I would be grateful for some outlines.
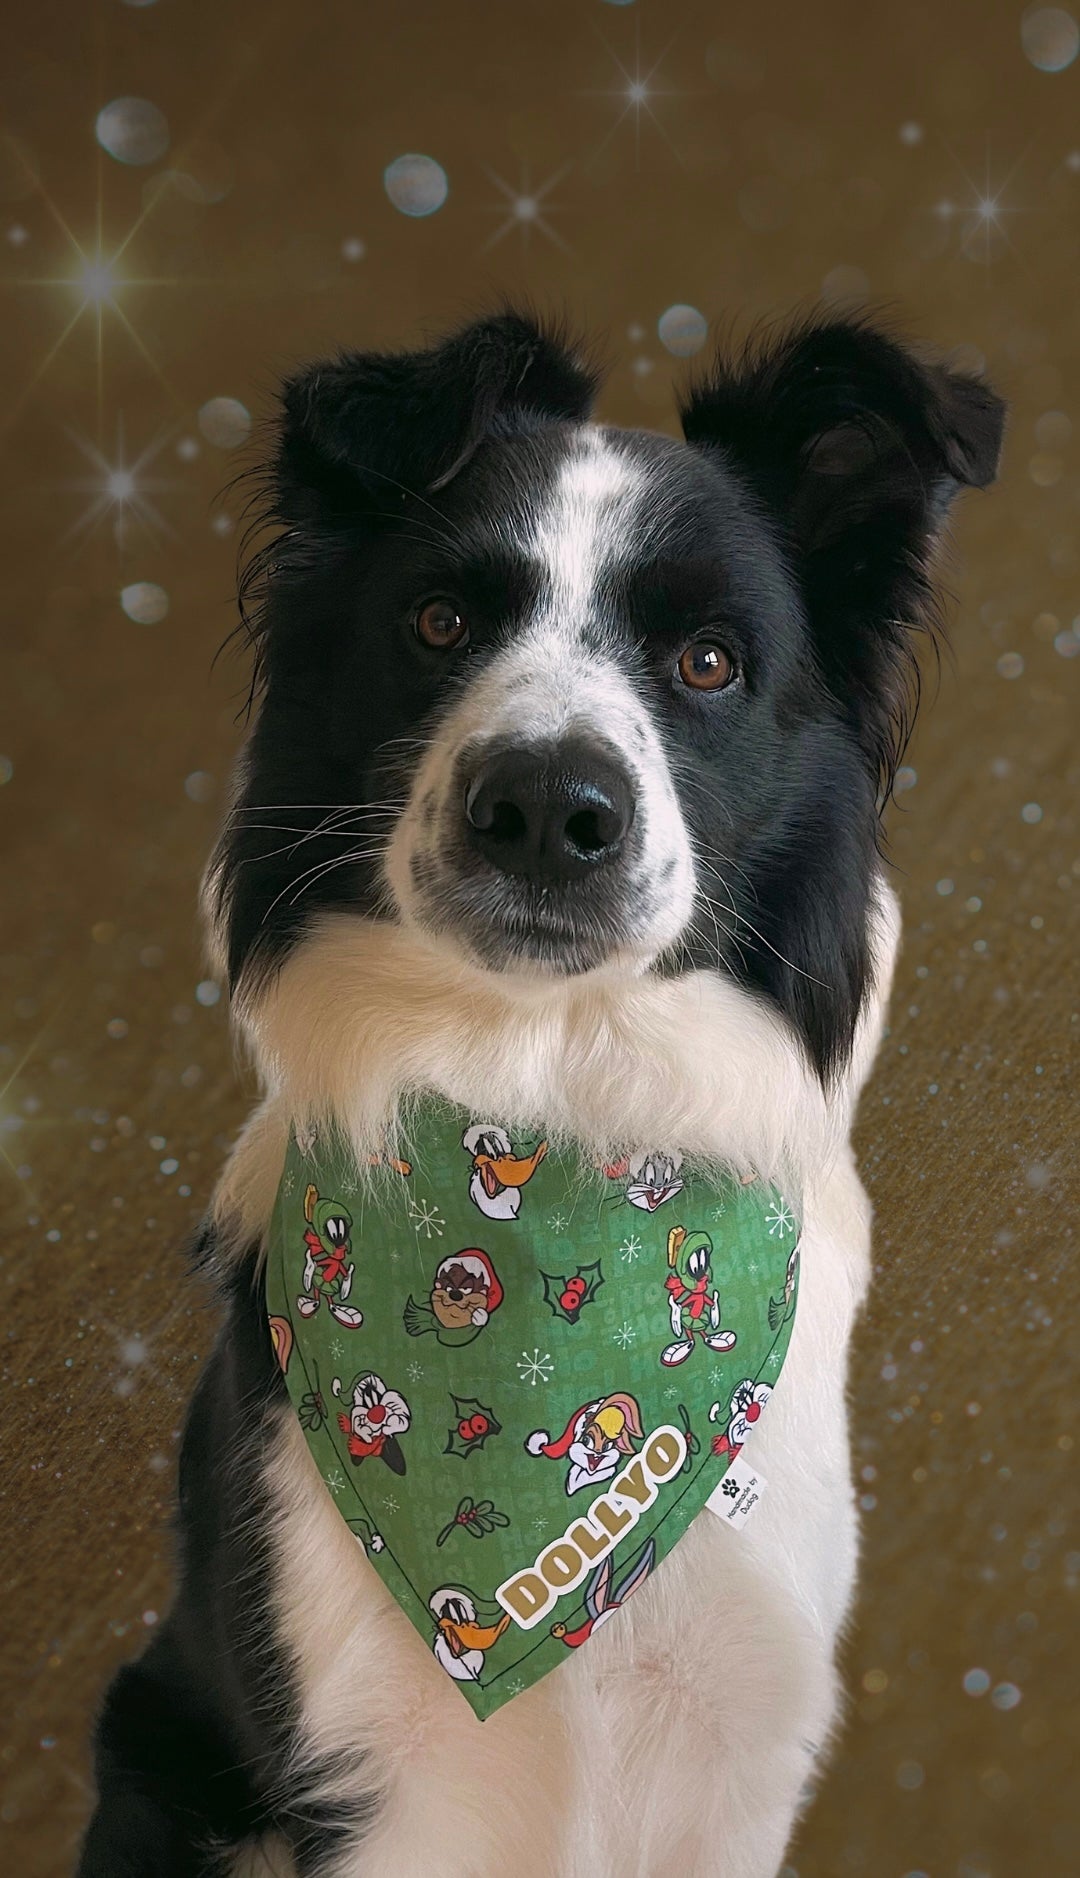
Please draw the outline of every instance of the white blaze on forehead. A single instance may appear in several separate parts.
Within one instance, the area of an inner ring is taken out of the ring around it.
[[[552,495],[537,519],[528,550],[541,561],[551,589],[541,613],[572,630],[584,626],[590,615],[600,573],[620,560],[630,545],[635,496],[645,488],[642,470],[612,446],[600,430],[586,428],[577,433],[571,453],[561,465]]]
[[[606,645],[596,598],[606,577],[639,550],[649,490],[644,468],[616,449],[601,430],[584,428],[577,432],[531,527],[523,528],[520,547],[541,568],[543,583],[538,605],[462,692],[437,729],[414,778],[409,804],[398,822],[387,851],[386,876],[399,910],[416,912],[421,899],[410,877],[410,856],[422,853],[437,859],[445,839],[446,817],[458,814],[459,758],[468,750],[475,762],[488,744],[551,745],[572,734],[619,751],[635,790],[636,882],[644,892],[664,868],[663,894],[644,893],[634,945],[642,957],[654,955],[678,936],[692,913],[695,885],[693,858],[659,727],[617,644]],[[425,820],[417,809],[428,798],[437,810]]]

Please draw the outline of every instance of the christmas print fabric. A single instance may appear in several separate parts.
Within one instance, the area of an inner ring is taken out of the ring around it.
[[[672,1155],[640,1150],[587,1175],[579,1159],[430,1099],[411,1128],[410,1161],[389,1158],[361,1175],[344,1140],[331,1132],[291,1139],[276,1203],[265,1282],[271,1336],[290,1396],[324,1483],[369,1560],[480,1719],[566,1660],[655,1570],[715,1489],[766,1408],[786,1355],[799,1291],[798,1225],[776,1189],[701,1176]]]

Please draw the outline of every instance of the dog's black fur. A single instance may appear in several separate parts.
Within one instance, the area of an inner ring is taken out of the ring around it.
[[[1002,404],[983,383],[923,364],[894,342],[852,320],[806,326],[736,363],[719,363],[682,405],[687,449],[645,432],[608,433],[645,471],[655,492],[655,525],[601,622],[660,715],[685,818],[701,857],[720,856],[725,883],[723,968],[787,1017],[823,1079],[846,1061],[868,974],[866,909],[878,828],[875,802],[889,790],[903,742],[914,633],[932,619],[925,569],[934,533],[956,489],[993,479],[1001,436]],[[521,537],[558,470],[568,423],[587,416],[598,380],[567,346],[516,315],[486,320],[427,352],[390,357],[351,354],[301,373],[285,386],[283,427],[266,488],[265,518],[282,531],[250,570],[248,593],[262,699],[240,798],[218,854],[218,907],[226,914],[232,982],[273,971],[317,913],[330,908],[384,912],[376,852],[393,817],[410,750],[462,678],[509,640],[537,597],[538,568],[506,542]],[[669,676],[681,643],[703,628],[724,636],[743,681],[721,700],[676,693]],[[468,649],[450,661],[419,646],[410,628],[418,601],[432,593],[453,593],[474,622]],[[703,918],[662,969],[715,964],[716,925]]]
[[[362,1792],[345,1818],[307,1808],[295,1782],[296,1723],[287,1663],[276,1640],[272,1612],[271,1508],[262,1473],[274,1421],[292,1412],[267,1332],[256,1247],[251,1249],[222,1287],[223,1323],[187,1413],[178,1482],[178,1591],[170,1613],[141,1658],[119,1672],[108,1693],[98,1728],[96,1758],[98,1805],[83,1848],[78,1878],[225,1878],[237,1845],[274,1827],[287,1838],[300,1872],[317,1869],[346,1825],[354,1829],[364,1815]],[[215,1267],[215,1235],[208,1225],[193,1249],[194,1262],[207,1274]]]
[[[846,1061],[867,982],[867,924],[881,793],[888,790],[902,737],[912,627],[927,614],[927,548],[952,493],[994,475],[1003,408],[984,385],[925,364],[856,321],[809,325],[737,364],[720,364],[684,401],[687,447],[644,433],[607,434],[643,468],[651,491],[649,537],[604,598],[603,646],[617,646],[660,723],[684,818],[700,854],[722,853],[733,904],[730,942],[699,922],[659,968],[718,965],[785,1016],[823,1080]],[[557,474],[570,425],[587,416],[598,380],[570,347],[516,315],[486,320],[429,351],[395,358],[355,355],[301,373],[285,387],[283,424],[269,476],[266,518],[280,527],[246,585],[261,697],[238,802],[218,848],[213,901],[226,926],[232,985],[248,997],[299,940],[312,916],[331,907],[390,917],[376,866],[410,756],[459,682],[508,640],[537,597],[542,572],[515,546]],[[315,1872],[346,1822],[307,1811],[294,1776],[297,1719],[271,1613],[270,1509],[259,1471],[286,1395],[270,1349],[255,1246],[224,1287],[225,1324],[190,1410],[180,1473],[180,1585],[173,1611],[142,1658],[115,1679],[97,1739],[100,1803],[83,1850],[80,1878],[204,1878],[227,1867],[229,1848],[272,1825],[287,1836],[301,1872]],[[725,643],[740,683],[715,699],[679,692],[671,676],[680,648],[702,630]],[[411,625],[424,595],[460,595],[473,623],[469,649],[447,660],[418,645]]]

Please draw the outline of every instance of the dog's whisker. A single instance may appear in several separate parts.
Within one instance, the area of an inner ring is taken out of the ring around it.
[[[315,831],[291,831],[280,828],[280,832],[299,832],[299,839],[270,849],[260,850],[257,854],[241,857],[236,864],[238,868],[260,865],[281,855],[295,853],[305,842],[313,840],[353,840],[359,831],[353,826],[332,829],[326,828]],[[260,831],[273,831],[274,824],[253,824],[253,829]]]
[[[752,878],[744,868],[710,842],[708,852],[725,866],[731,868],[746,884],[753,899],[758,901],[758,893]],[[710,864],[699,846],[695,851],[695,858],[708,867]]]
[[[243,832],[283,832],[296,834],[297,841],[241,858],[238,865],[261,863],[282,853],[294,851],[308,841],[325,838],[350,838],[358,832],[356,824],[364,820],[375,821],[396,816],[405,803],[386,803],[335,808],[311,828],[291,824],[244,822]]]
[[[324,802],[297,802],[243,803],[236,805],[230,812],[231,817],[249,813],[284,812],[298,812],[306,810],[322,810],[329,816],[350,814],[373,814],[404,807],[406,798],[398,799],[385,799],[381,801],[349,804],[328,804]]]
[[[386,851],[383,847],[367,849],[358,848],[315,865],[289,885],[296,888],[288,903],[292,906],[323,877],[339,869],[354,863],[367,862],[377,859]]]
[[[788,958],[738,910],[721,873],[698,856],[699,862],[715,875],[728,893],[732,915],[742,928],[768,950],[791,971],[826,990],[834,989],[828,982],[807,971]]]
[[[713,923],[717,965],[722,966],[726,960],[720,936],[721,931],[733,947],[740,960],[744,973],[747,967],[747,961],[736,933],[727,925],[710,896],[701,891],[700,896]]]

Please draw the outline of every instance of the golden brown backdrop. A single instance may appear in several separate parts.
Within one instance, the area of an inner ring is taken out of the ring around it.
[[[0,1817],[12,1874],[66,1872],[88,1804],[87,1728],[104,1679],[139,1647],[169,1598],[169,1512],[177,1431],[213,1322],[180,1254],[251,1093],[233,1066],[220,992],[201,967],[194,894],[238,736],[243,666],[211,659],[230,627],[238,507],[232,454],[282,367],[337,343],[395,345],[510,289],[606,333],[615,364],[602,409],[614,421],[668,427],[676,359],[713,322],[868,296],[994,376],[1014,407],[1002,484],[962,510],[953,565],[955,651],[909,754],[889,828],[907,924],[890,1031],[861,1113],[858,1145],[877,1211],[877,1283],[854,1357],[856,1459],[866,1523],[863,1592],[845,1658],[851,1713],[823,1789],[791,1851],[787,1878],[1018,1878],[1080,1869],[1071,1785],[1078,1747],[1072,1413],[1077,1378],[1074,1141],[1065,1070],[1076,1043],[1078,680],[1077,214],[1080,207],[1080,33],[1067,11],[972,0],[915,0],[889,11],[854,0],[744,7],[688,0],[456,0],[45,2],[8,20],[0,197],[5,555],[0,727],[4,921],[0,1077],[4,1393],[0,1544],[7,1678]]]

